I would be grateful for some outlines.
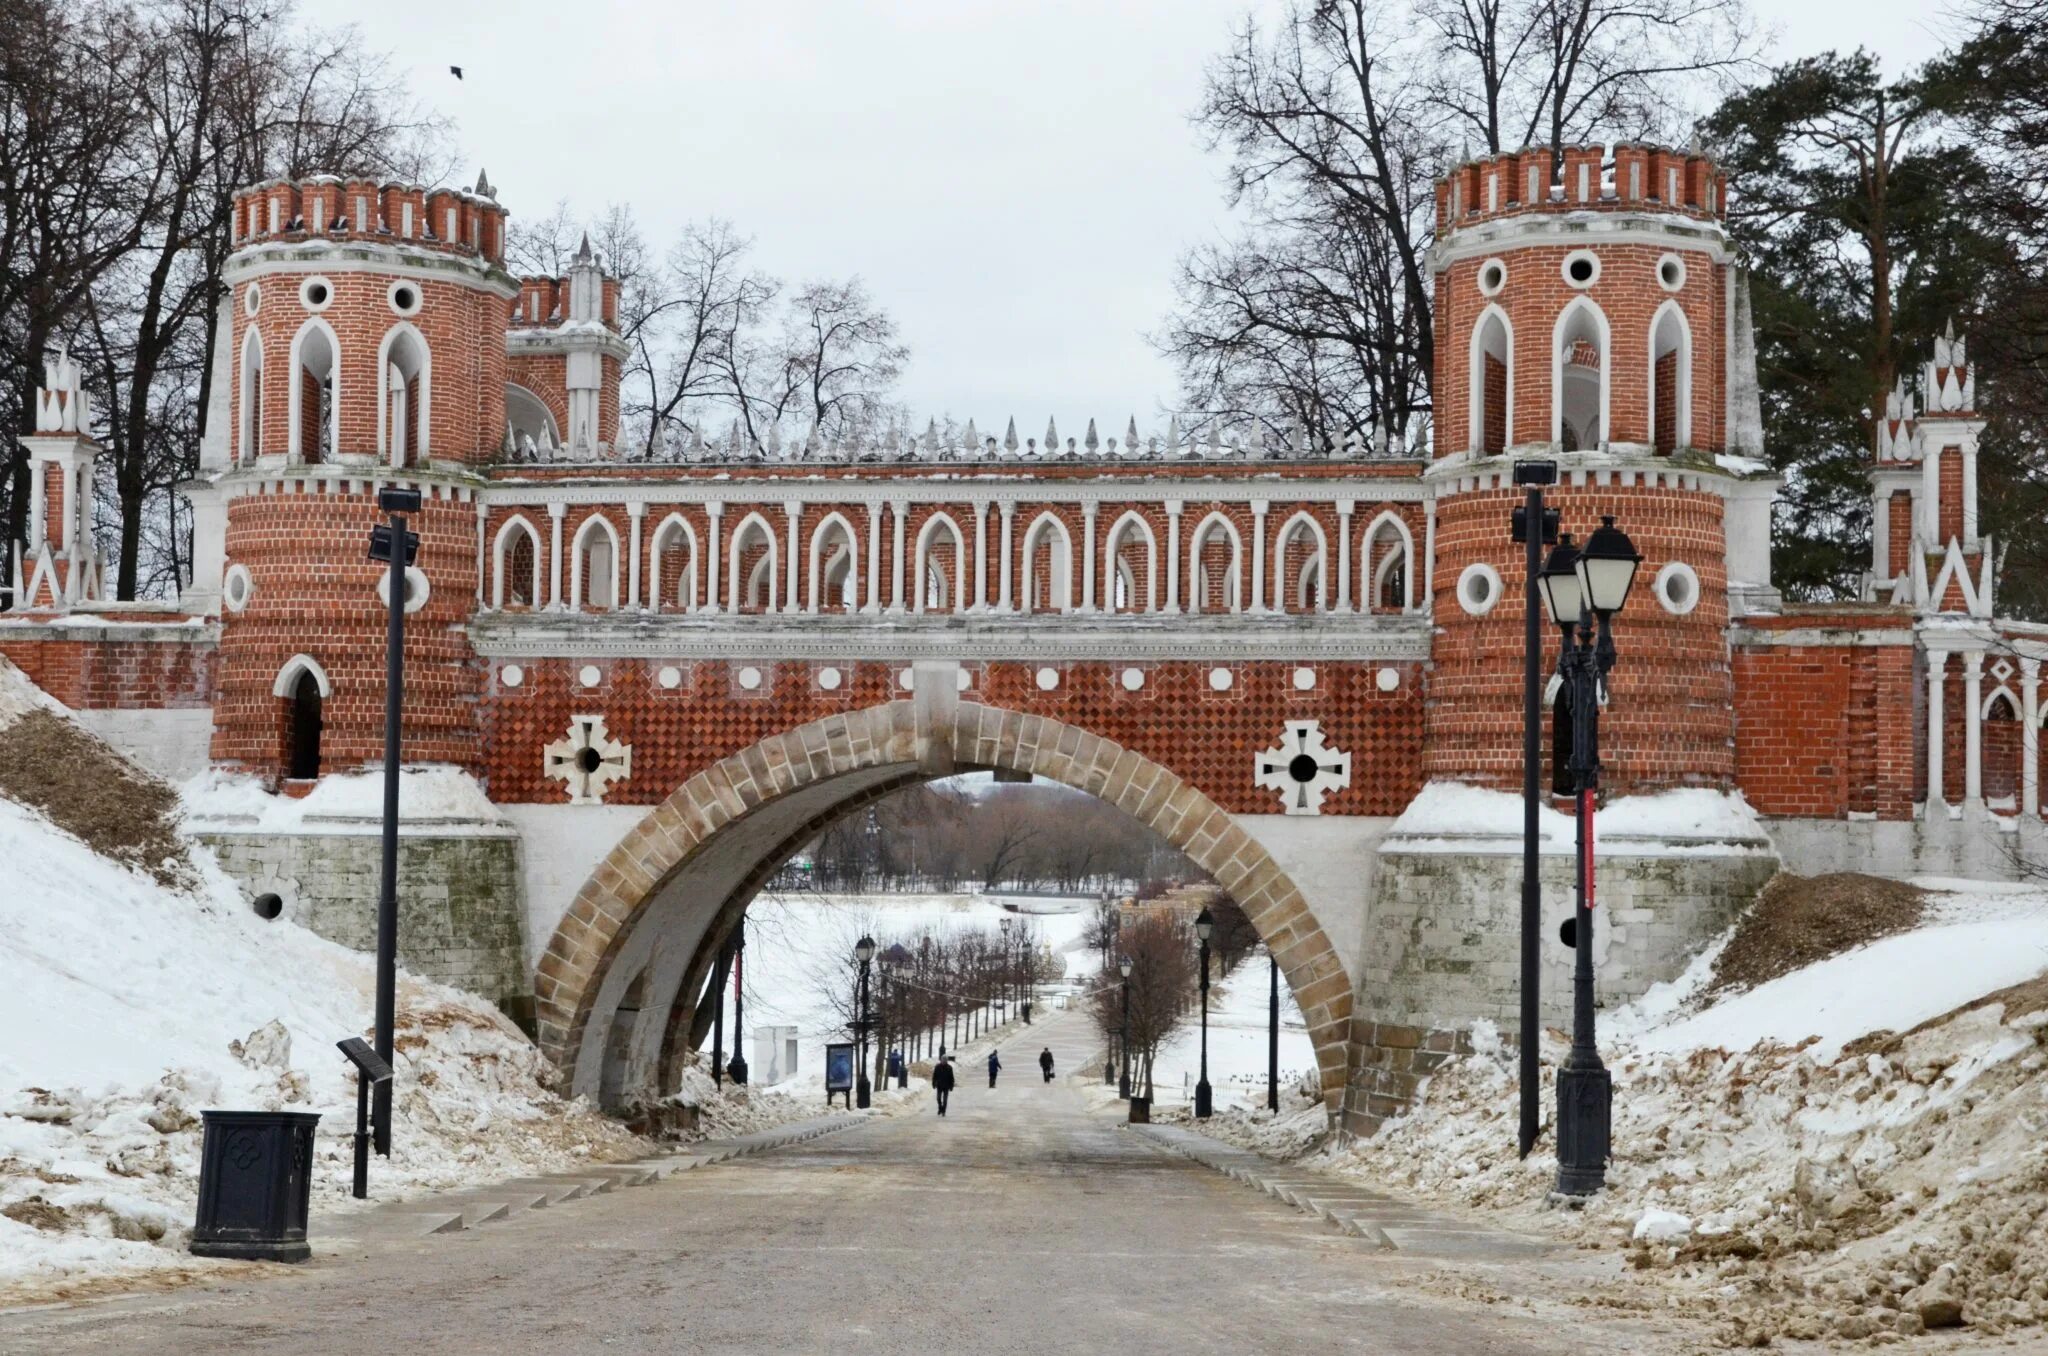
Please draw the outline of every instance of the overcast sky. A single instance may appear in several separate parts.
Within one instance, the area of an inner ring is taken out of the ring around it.
[[[1021,437],[1040,435],[1053,414],[1063,436],[1078,436],[1091,415],[1117,435],[1133,413],[1148,434],[1173,400],[1173,374],[1144,339],[1169,309],[1175,256],[1225,228],[1219,169],[1189,124],[1204,64],[1255,0],[574,0],[302,0],[304,17],[324,27],[355,21],[371,47],[392,53],[423,97],[456,118],[458,142],[514,214],[542,214],[560,197],[585,213],[627,202],[658,248],[688,219],[721,215],[756,239],[756,265],[788,279],[860,274],[897,319],[912,355],[900,393],[917,417],[952,415],[996,434],[1014,413]],[[1934,48],[1925,5],[1906,0],[1758,5],[1778,33],[1773,60],[1861,40],[1897,72]]]

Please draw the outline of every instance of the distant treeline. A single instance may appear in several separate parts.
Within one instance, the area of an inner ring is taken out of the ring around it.
[[[1127,891],[1159,878],[1198,878],[1201,873],[1181,853],[1147,827],[1096,798],[1066,788],[1041,784],[1002,784],[952,779],[907,789],[840,819],[794,857],[768,888],[784,890],[806,888],[833,891],[950,891],[975,887],[1076,892]]]

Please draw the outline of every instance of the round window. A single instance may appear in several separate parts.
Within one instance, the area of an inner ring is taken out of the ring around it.
[[[763,676],[759,668],[750,666],[740,668],[736,676],[738,684],[743,690],[750,691],[758,690],[761,686],[763,681]]]
[[[1209,686],[1214,690],[1220,692],[1229,690],[1234,685],[1234,674],[1229,668],[1221,667],[1211,668],[1208,677]]]
[[[842,686],[843,678],[840,668],[828,666],[820,670],[818,676],[819,686],[826,691],[836,691]]]
[[[1490,612],[1500,599],[1502,588],[1501,577],[1492,566],[1484,563],[1476,563],[1466,567],[1459,576],[1456,593],[1461,608],[1471,615],[1480,616]]]
[[[240,613],[246,608],[253,595],[253,577],[246,565],[236,563],[228,567],[223,577],[222,588],[223,601],[232,612]]]
[[[244,304],[245,314],[252,317],[258,313],[261,303],[261,289],[259,284],[251,281],[244,290]]]
[[[1478,273],[1478,285],[1483,294],[1489,296],[1497,295],[1505,285],[1507,274],[1504,262],[1498,259],[1489,259],[1482,264]]]
[[[677,666],[662,666],[657,672],[657,681],[661,688],[672,691],[678,688],[682,681],[682,672]]]
[[[502,685],[508,688],[519,688],[523,683],[525,676],[523,666],[515,664],[509,664],[502,667],[499,672],[500,681]]]
[[[300,293],[301,302],[307,310],[316,312],[324,310],[331,304],[333,297],[333,286],[326,278],[317,276],[305,279],[301,284]]]
[[[402,280],[391,284],[388,293],[389,304],[395,313],[402,316],[409,316],[417,314],[421,307],[421,294],[417,283]]]
[[[406,583],[405,612],[409,614],[416,613],[426,604],[430,591],[428,580],[423,571],[417,566],[408,566],[405,573]],[[388,608],[389,604],[389,569],[380,569],[376,590],[379,603]]]
[[[1137,691],[1143,687],[1145,680],[1145,675],[1142,669],[1135,668],[1127,668],[1122,671],[1120,678],[1121,686],[1128,691]]]
[[[1565,281],[1572,287],[1582,289],[1590,287],[1598,280],[1601,270],[1598,256],[1588,250],[1575,250],[1564,258],[1561,271]]]
[[[1657,267],[1658,279],[1663,289],[1670,292],[1676,292],[1683,288],[1687,275],[1685,263],[1677,254],[1665,254],[1660,260]]]
[[[1051,691],[1059,685],[1059,674],[1056,669],[1049,667],[1044,667],[1037,670],[1035,676],[1035,684],[1041,691]]]
[[[1696,572],[1689,566],[1680,562],[1671,562],[1662,567],[1656,576],[1654,590],[1661,605],[1673,615],[1685,615],[1696,608],[1700,599],[1700,585]]]

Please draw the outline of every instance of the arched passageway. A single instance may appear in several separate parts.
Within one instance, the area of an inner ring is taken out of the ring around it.
[[[790,855],[828,824],[875,799],[920,781],[986,767],[1028,773],[1089,792],[1131,815],[1187,855],[1236,900],[1278,961],[1308,1025],[1328,1106],[1339,1107],[1345,1083],[1353,982],[1297,887],[1230,815],[1167,769],[1107,740],[1047,718],[920,693],[918,697],[822,719],[761,742],[689,779],[634,827],[594,870],[566,912],[538,965],[537,986],[540,1044],[566,1075],[572,1093],[615,1098],[613,1104],[650,1100],[672,1085],[679,1056],[694,1045],[701,994],[715,958],[758,888]]]

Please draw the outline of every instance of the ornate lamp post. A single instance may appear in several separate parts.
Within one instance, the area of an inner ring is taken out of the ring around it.
[[[1122,1018],[1118,1045],[1121,1056],[1121,1071],[1118,1082],[1120,1098],[1128,1102],[1131,1095],[1131,1071],[1129,1041],[1130,1007],[1130,979],[1133,969],[1133,960],[1127,955],[1119,955],[1118,969],[1122,979]]]
[[[898,1008],[904,1007],[904,995],[900,976],[901,968],[913,960],[912,954],[900,942],[894,944],[878,958],[885,976],[893,970],[899,974]],[[883,1003],[878,1006],[882,1028],[881,1045],[884,1052],[888,1050],[890,1041],[902,1039],[908,1032],[908,1023],[904,1021],[905,1032],[897,1032],[889,1023],[885,987]],[[907,1087],[908,1052],[898,1052],[904,1055],[897,1076],[897,1087]]]
[[[1594,796],[1599,780],[1598,718],[1600,697],[1616,658],[1610,620],[1623,606],[1642,558],[1611,516],[1604,516],[1600,527],[1576,550],[1566,538],[1553,550],[1541,577],[1551,618],[1565,632],[1561,663],[1565,702],[1560,714],[1569,721],[1569,763],[1576,814],[1576,907],[1567,937],[1575,952],[1572,1047],[1558,1077],[1558,1193],[1582,1197],[1602,1189],[1611,1140],[1611,1077],[1599,1057],[1595,1037],[1592,941]]]
[[[857,1015],[855,1023],[856,1045],[856,1107],[865,1109],[871,1106],[871,1085],[866,1062],[866,1045],[870,1022],[869,1013],[869,977],[870,965],[876,951],[876,944],[872,937],[864,934],[855,945],[854,955],[859,965],[859,975],[857,988]]]
[[[1200,947],[1200,969],[1199,984],[1201,1004],[1201,1032],[1199,1077],[1196,1085],[1194,1114],[1196,1118],[1209,1118],[1212,1113],[1212,1091],[1207,1075],[1207,998],[1209,990],[1209,965],[1210,939],[1213,928],[1213,918],[1205,906],[1197,916],[1194,924]]]
[[[406,514],[422,512],[422,496],[419,489],[388,484],[379,491],[379,506],[388,516],[388,522],[372,527],[367,558],[388,565],[386,677],[381,861],[376,940],[374,1051],[387,1067],[394,1062],[396,958],[398,928],[397,873],[401,754],[401,710],[405,607],[409,591],[407,571],[417,557],[420,535],[408,528]],[[391,1150],[393,1078],[377,1082],[372,1093],[373,1144],[376,1154],[388,1157]]]

